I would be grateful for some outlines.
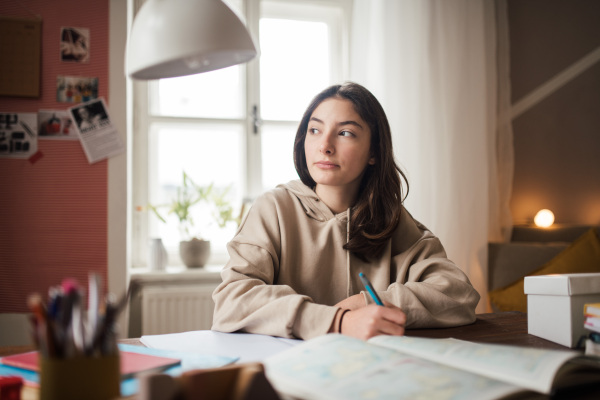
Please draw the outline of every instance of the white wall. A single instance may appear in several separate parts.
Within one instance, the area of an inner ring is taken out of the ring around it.
[[[128,254],[127,243],[129,243],[128,226],[129,190],[127,185],[129,174],[130,147],[129,134],[127,128],[127,87],[128,83],[124,73],[124,56],[128,22],[127,2],[120,0],[109,0],[109,103],[111,118],[122,138],[123,142],[127,144],[127,151],[115,157],[110,158],[108,162],[108,290],[120,296],[125,292],[128,280]],[[120,317],[119,324],[119,337],[126,338],[127,314],[123,313]]]

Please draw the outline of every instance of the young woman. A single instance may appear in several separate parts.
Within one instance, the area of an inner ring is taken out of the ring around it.
[[[257,198],[228,248],[230,259],[221,274],[223,281],[214,292],[215,309],[212,329],[227,332],[239,331],[305,339],[332,332],[337,332],[365,339],[379,334],[402,335],[405,328],[447,327],[473,323],[479,296],[464,273],[447,258],[439,239],[409,214],[403,206],[402,180],[406,178],[394,161],[390,128],[385,113],[376,98],[365,88],[354,82],[328,88],[315,97],[302,118],[295,138],[294,161],[300,180],[281,185]],[[384,303],[384,307],[373,304],[359,279],[360,271],[367,275]]]

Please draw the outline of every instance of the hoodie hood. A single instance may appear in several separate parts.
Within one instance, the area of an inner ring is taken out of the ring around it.
[[[308,217],[320,221],[324,222],[334,218],[341,222],[348,222],[348,210],[335,215],[328,207],[327,205],[323,203],[314,190],[306,185],[300,180],[294,180],[284,184],[279,185],[276,187],[285,189],[296,197],[302,205]]]

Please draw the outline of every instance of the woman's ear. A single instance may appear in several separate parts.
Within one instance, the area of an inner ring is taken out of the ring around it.
[[[376,161],[375,157],[371,157],[370,159],[369,157],[368,164],[371,165],[375,165],[375,161]]]

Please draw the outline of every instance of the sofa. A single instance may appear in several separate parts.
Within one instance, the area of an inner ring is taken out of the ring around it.
[[[519,225],[513,227],[511,241],[507,243],[488,243],[488,290],[493,311],[523,311],[523,308],[511,310],[509,304],[502,305],[503,301],[502,297],[520,295],[524,301],[524,296],[522,292],[522,283],[525,276],[542,273],[546,270],[556,273],[600,272],[600,226],[578,225],[555,225],[549,228],[541,228],[530,225]],[[562,265],[556,266],[557,262]],[[589,231],[593,229],[594,234]]]

